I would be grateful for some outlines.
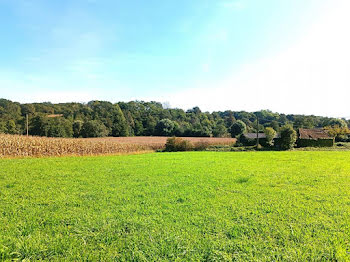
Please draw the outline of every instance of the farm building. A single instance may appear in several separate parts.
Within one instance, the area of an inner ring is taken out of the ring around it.
[[[257,133],[245,133],[244,136],[248,139],[256,139],[257,137]],[[259,140],[260,139],[266,139],[266,135],[263,133],[258,133]]]
[[[304,129],[300,128],[298,131],[298,135],[297,146],[300,147],[330,147],[334,146],[334,138],[329,135],[326,130],[320,128],[318,129]]]
[[[243,135],[245,139],[244,144],[252,146],[256,144],[257,134],[257,133],[245,133]],[[265,133],[258,133],[259,141],[259,144],[266,146],[267,144],[266,136]],[[279,138],[279,135],[276,135],[275,140]]]

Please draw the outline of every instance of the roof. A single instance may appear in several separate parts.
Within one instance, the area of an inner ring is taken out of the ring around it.
[[[244,136],[248,139],[256,139],[257,137],[257,133],[245,133]],[[260,139],[264,139],[266,138],[266,134],[264,133],[258,133],[259,140]],[[275,138],[279,138],[279,134],[276,134]]]
[[[245,133],[244,136],[249,139],[255,139],[257,138],[257,134],[255,133]],[[266,136],[264,133],[258,133],[258,135],[259,139],[263,139],[267,137]]]
[[[333,139],[328,133],[326,130],[320,128],[318,129],[304,129],[300,128],[299,131],[299,139],[308,139],[312,140],[325,139]]]

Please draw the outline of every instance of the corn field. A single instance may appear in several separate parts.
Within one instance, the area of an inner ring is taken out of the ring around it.
[[[111,154],[130,153],[146,151],[152,151],[163,148],[161,145],[133,144],[118,143],[112,140],[86,139],[77,139],[37,137],[14,135],[6,135],[0,134],[0,157],[37,157],[60,156],[65,156],[74,155],[78,156]]]
[[[122,154],[142,152],[164,149],[167,138],[165,137],[129,137],[107,138],[78,138],[55,138],[13,135],[0,134],[0,158],[7,157],[39,157],[62,156],[80,156],[97,155],[118,154]],[[182,138],[198,146],[202,144],[207,145],[218,145],[233,144],[236,139],[226,138]]]

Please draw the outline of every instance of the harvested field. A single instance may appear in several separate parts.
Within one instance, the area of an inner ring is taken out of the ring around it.
[[[37,157],[60,156],[78,155],[82,156],[89,155],[95,155],[118,154],[151,151],[159,150],[164,148],[167,138],[165,137],[124,137],[114,138],[110,137],[104,138],[89,138],[85,139],[61,138],[33,137],[29,137],[17,135],[0,135],[0,157]],[[183,138],[190,141],[194,144],[203,143],[210,145],[222,145],[235,143],[235,139],[229,138]]]

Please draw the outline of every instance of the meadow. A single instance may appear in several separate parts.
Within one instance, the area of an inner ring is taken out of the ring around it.
[[[114,156],[46,158],[0,159],[0,260],[39,260],[62,261],[204,261],[346,261],[350,259],[350,152],[206,152],[160,153]]]

